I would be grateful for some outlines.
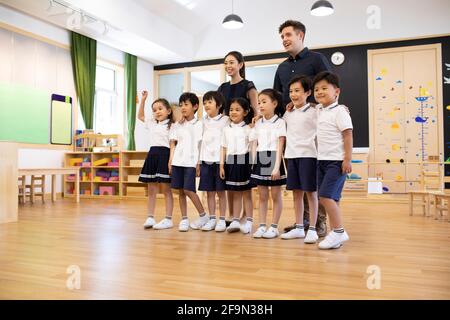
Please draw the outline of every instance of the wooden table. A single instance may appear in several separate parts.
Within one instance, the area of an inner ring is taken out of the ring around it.
[[[18,176],[45,175],[52,175],[52,187],[51,185],[52,193],[52,201],[56,201],[56,175],[62,175],[75,174],[75,197],[77,204],[80,198],[79,196],[80,192],[79,187],[79,173],[80,167],[68,167],[64,168],[24,168],[18,169]],[[63,190],[64,188],[64,183],[63,185]],[[64,194],[64,189],[63,191],[63,196]]]

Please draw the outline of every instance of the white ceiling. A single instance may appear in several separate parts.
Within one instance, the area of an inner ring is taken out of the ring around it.
[[[231,50],[238,50],[246,55],[252,54],[283,51],[277,30],[280,23],[287,19],[299,19],[307,25],[306,45],[316,47],[424,36],[450,33],[450,0],[410,0],[406,1],[376,0],[331,0],[335,8],[335,13],[328,17],[312,17],[308,11],[315,0],[234,0],[234,13],[240,15],[245,24],[244,28],[237,30],[222,29],[221,22],[225,16],[231,12],[231,0],[63,0],[67,3],[86,12],[110,25],[108,33],[103,35],[104,27],[102,23],[89,23],[77,31],[115,48],[134,54],[156,64],[163,64],[223,57],[225,53]],[[64,28],[69,16],[63,9],[47,11],[49,0],[0,0],[4,5]],[[370,30],[365,26],[369,15],[366,11],[369,5],[377,5],[381,10],[381,30]],[[50,15],[62,11],[61,15]]]

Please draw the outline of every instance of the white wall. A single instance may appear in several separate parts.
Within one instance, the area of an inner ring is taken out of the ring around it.
[[[64,161],[64,154],[66,150],[35,149],[27,148],[19,148],[18,153],[18,168],[54,168],[63,167]],[[56,183],[56,188],[57,192],[61,192],[62,188],[62,182],[61,176],[57,176]],[[51,193],[51,177],[46,175],[46,193]],[[27,183],[31,182],[30,181],[30,177],[27,177]]]
[[[153,86],[153,65],[141,59],[138,59],[137,66],[137,90],[139,95],[139,99],[141,98],[141,94],[143,90],[147,90],[149,94],[146,105],[145,110],[146,113],[151,112],[151,104],[154,99]],[[147,151],[149,148],[149,140],[148,138],[149,132],[141,121],[137,119],[136,122],[135,132],[135,136],[136,150],[142,150]],[[136,114],[137,115],[139,106],[138,104]]]
[[[38,36],[46,38],[62,45],[69,46],[70,42],[70,36],[69,31],[44,22],[8,8],[0,6],[0,22]],[[61,150],[30,148],[20,148],[18,157],[19,167],[24,168],[63,167],[65,149]],[[140,93],[144,88],[150,92],[149,101],[153,100],[152,87],[153,89],[153,65],[143,60],[138,59],[138,89]],[[117,64],[123,65],[124,61],[124,53],[121,51],[98,42],[97,43],[97,56],[102,59],[110,61]],[[15,81],[11,72],[3,72],[12,68],[11,61],[2,58],[7,54],[5,48],[5,37],[0,37],[0,70],[2,71],[0,75],[0,81]],[[64,79],[59,79],[47,89],[56,93],[60,91],[61,83],[65,83],[65,87],[73,88],[69,90],[62,90],[64,94],[75,96],[75,91],[73,81],[73,74],[69,72],[64,74]],[[148,143],[145,136],[146,130],[138,124],[136,126],[136,142],[140,150],[144,150],[148,149]],[[56,49],[60,53],[70,60],[70,54],[68,50],[60,48]],[[30,82],[30,77],[34,77],[29,73],[23,73],[22,76],[26,76],[23,81]],[[57,192],[61,192],[61,181],[57,178]],[[37,40],[24,36],[20,37],[31,43]],[[40,44],[45,47],[50,46],[40,41],[37,41]],[[50,192],[51,185],[47,183],[47,192]],[[47,61],[45,65],[51,65],[55,61]],[[4,35],[8,33],[1,29]],[[25,51],[23,55],[29,55]]]

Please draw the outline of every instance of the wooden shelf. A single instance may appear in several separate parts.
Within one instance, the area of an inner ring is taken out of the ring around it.
[[[80,183],[81,189],[83,188],[92,192],[90,195],[80,195],[81,197],[91,199],[144,199],[147,197],[143,195],[126,195],[127,187],[140,187],[145,188],[146,184],[136,181],[126,181],[129,175],[137,175],[142,166],[136,166],[124,165],[129,164],[130,160],[140,160],[145,161],[148,151],[123,151],[119,152],[115,151],[97,152],[77,151],[65,152],[65,164],[68,165],[71,158],[88,158],[91,163],[91,167],[78,167],[82,169],[87,169],[82,172],[90,172],[95,173],[95,170],[101,169],[110,171],[114,170],[119,172],[119,181],[96,181],[92,180],[86,181],[81,181],[81,175],[80,178]],[[113,155],[111,154],[119,155],[119,166],[92,166],[92,163],[96,160]],[[93,193],[100,185],[109,186],[114,186],[118,195],[110,196],[94,195]],[[71,196],[66,191],[74,187],[75,181],[64,180],[64,191],[67,196]]]
[[[94,166],[91,168],[95,168],[110,169],[118,169],[121,167],[119,166]]]
[[[123,183],[120,181],[93,181],[93,183],[114,183],[118,184],[119,183]]]

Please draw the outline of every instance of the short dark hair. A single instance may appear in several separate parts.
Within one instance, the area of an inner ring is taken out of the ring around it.
[[[287,27],[293,27],[294,29],[295,30],[303,32],[304,35],[306,35],[306,28],[304,24],[299,21],[293,20],[287,20],[279,26],[279,33],[282,33],[282,30]]]
[[[250,105],[250,104],[247,99],[245,99],[240,97],[238,98],[233,98],[230,103],[230,108],[233,103],[237,103],[238,104],[242,107],[244,111],[248,112],[246,116],[244,117],[244,121],[246,124],[250,124],[251,123],[254,116],[254,112]]]
[[[195,94],[191,92],[185,92],[180,96],[179,100],[179,104],[189,101],[193,106],[196,105],[198,106],[199,104],[199,100],[196,94]]]
[[[259,94],[259,96],[261,95],[265,95],[269,97],[272,101],[276,101],[277,103],[277,105],[275,109],[275,114],[281,117],[283,116],[285,109],[283,105],[281,93],[276,90],[270,88],[262,90]]]
[[[205,93],[203,97],[203,103],[205,103],[205,101],[212,100],[214,100],[216,104],[219,109],[219,114],[223,113],[224,108],[225,100],[223,96],[220,92],[216,91],[209,91]]]
[[[315,77],[313,81],[313,86],[314,88],[316,84],[321,81],[324,80],[335,87],[336,88],[340,88],[339,79],[339,77],[335,74],[331,72],[327,71],[323,71],[318,74]]]
[[[300,83],[303,88],[305,92],[310,91],[312,88],[312,83],[311,79],[307,76],[303,75],[297,75],[299,76],[295,76],[290,80],[288,88],[289,86],[289,89],[291,85],[295,83]]]

